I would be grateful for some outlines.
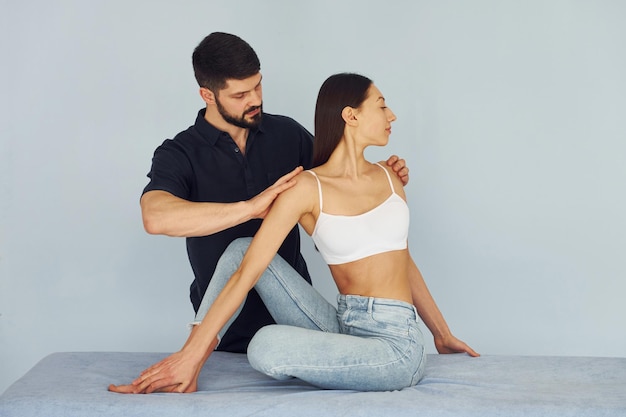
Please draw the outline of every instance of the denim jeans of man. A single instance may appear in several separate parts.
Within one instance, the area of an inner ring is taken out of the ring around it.
[[[417,384],[423,375],[425,363],[423,336],[419,326],[419,318],[414,307],[403,301],[354,295],[339,295],[337,309],[332,305],[299,275],[285,260],[276,255],[255,286],[257,291],[277,324],[264,327],[252,339],[247,352],[250,364],[257,370],[277,379],[296,377],[320,388],[368,391],[381,391],[396,390]],[[249,237],[233,241],[222,256],[196,315],[195,324],[200,322],[231,276],[239,266],[251,240]],[[223,335],[239,313],[243,304],[221,331],[219,337]]]

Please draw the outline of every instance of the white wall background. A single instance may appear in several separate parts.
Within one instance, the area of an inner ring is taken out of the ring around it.
[[[266,111],[291,115],[311,130],[316,92],[326,76],[339,71],[357,71],[374,78],[398,117],[389,147],[370,152],[373,160],[396,153],[407,159],[412,175],[407,190],[412,212],[411,251],[454,332],[484,354],[626,356],[625,316],[626,268],[623,258],[626,247],[626,2],[616,1],[488,1],[261,1],[5,1],[1,3],[0,220],[0,393],[44,356],[55,351],[175,351],[183,344],[192,309],[187,297],[191,276],[182,239],[148,236],[142,229],[138,202],[155,146],[192,123],[201,104],[190,65],[191,50],[208,33],[218,30],[235,33],[249,41],[261,57]],[[319,289],[333,300],[334,289],[325,267],[305,237],[305,253]]]

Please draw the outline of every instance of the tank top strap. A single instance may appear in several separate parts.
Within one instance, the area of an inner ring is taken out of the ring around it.
[[[392,180],[389,173],[387,169],[380,164],[381,163],[376,162],[376,166],[377,164],[385,173],[387,177],[392,193],[395,193],[395,191]]]
[[[314,176],[317,182],[318,187],[319,201],[319,206],[320,213],[322,212],[323,204],[322,191],[321,187],[321,183],[317,175],[311,170],[310,170],[305,171],[308,172]]]

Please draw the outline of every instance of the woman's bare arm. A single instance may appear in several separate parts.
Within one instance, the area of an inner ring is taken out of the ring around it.
[[[417,310],[419,315],[434,337],[434,343],[439,353],[458,353],[465,352],[475,357],[480,355],[466,344],[455,337],[450,330],[443,316],[429,290],[427,287],[422,275],[414,261],[410,258],[408,267],[409,269],[408,274],[413,302]]]
[[[311,190],[311,182],[305,180],[282,193],[274,202],[271,209],[253,240],[238,270],[233,274],[200,323],[190,335],[182,349],[147,369],[133,382],[132,387],[124,386],[120,389],[113,387],[109,389],[118,392],[148,393],[161,390],[188,392],[195,390],[199,372],[215,344],[217,334],[234,313],[274,257],[287,234],[304,214],[310,212],[314,203],[312,196],[316,196]]]

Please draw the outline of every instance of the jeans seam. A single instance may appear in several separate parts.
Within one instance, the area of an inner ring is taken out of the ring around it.
[[[322,331],[327,332],[332,332],[331,329],[326,328],[320,320],[300,302],[300,300],[292,290],[290,289],[281,273],[270,263],[268,268],[278,280],[285,291],[289,296],[296,304],[299,309]]]
[[[341,369],[345,369],[363,367],[369,367],[380,368],[385,367],[392,366],[401,361],[405,358],[410,358],[406,351],[405,351],[392,360],[375,364],[369,363],[364,363],[344,365],[292,365],[294,364],[286,365],[277,365],[272,368],[273,371],[278,371],[284,373],[285,370],[288,370],[293,367],[298,368],[305,368],[315,370]],[[384,338],[378,338],[374,338],[376,339],[384,340]],[[359,337],[358,335],[353,337]]]

